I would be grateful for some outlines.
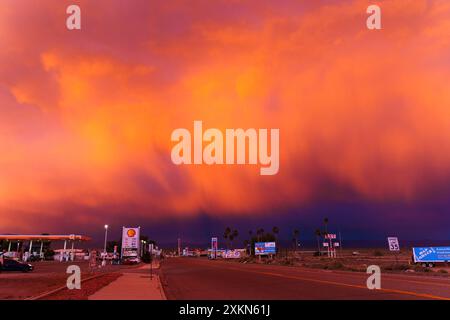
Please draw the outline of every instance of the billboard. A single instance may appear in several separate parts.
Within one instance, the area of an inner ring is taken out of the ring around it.
[[[445,262],[450,261],[450,247],[416,247],[418,248],[413,248],[414,263],[415,262]]]
[[[276,254],[276,246],[275,242],[256,242],[255,245],[255,255],[265,255]]]
[[[122,257],[138,257],[139,255],[140,231],[140,227],[134,228],[123,227],[122,238]]]

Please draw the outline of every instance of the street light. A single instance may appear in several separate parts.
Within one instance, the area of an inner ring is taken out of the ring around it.
[[[141,240],[141,256],[142,258],[145,252],[145,248],[146,242],[145,240]]]
[[[106,223],[104,227],[105,229],[105,233],[104,248],[104,252],[103,257],[102,266],[105,266],[106,264],[106,259],[105,261],[107,252],[106,250],[107,240],[108,225]]]

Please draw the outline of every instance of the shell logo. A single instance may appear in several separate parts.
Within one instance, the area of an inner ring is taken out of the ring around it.
[[[130,237],[134,237],[136,235],[136,231],[134,229],[131,229],[127,230],[127,236]]]

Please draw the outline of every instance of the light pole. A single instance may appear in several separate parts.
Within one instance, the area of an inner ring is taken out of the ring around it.
[[[141,258],[144,256],[145,252],[146,241],[145,240],[141,240]]]
[[[105,232],[104,249],[103,259],[102,262],[102,266],[105,266],[106,264],[106,259],[105,261],[107,252],[106,250],[107,240],[108,225],[106,223],[104,227],[105,228]]]

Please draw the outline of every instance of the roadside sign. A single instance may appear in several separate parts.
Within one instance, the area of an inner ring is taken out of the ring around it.
[[[122,257],[138,257],[140,238],[140,227],[134,228],[123,227],[122,238]]]
[[[211,245],[212,255],[211,257],[215,259],[217,258],[218,241],[218,238],[216,237],[212,237],[211,240]]]
[[[419,262],[446,262],[450,261],[450,247],[416,247],[418,248],[413,248],[413,250],[414,262],[418,263]]]
[[[336,239],[336,234],[326,234],[325,237],[325,239]]]
[[[276,254],[276,246],[275,242],[256,242],[255,245],[255,255],[265,255]]]
[[[226,259],[237,259],[241,258],[241,251],[239,250],[226,250],[223,255],[222,257]]]
[[[388,243],[390,252],[391,251],[400,251],[400,249],[399,242],[397,237],[388,237]]]
[[[328,242],[324,242],[323,245],[323,247],[329,247],[329,243]]]
[[[339,242],[335,242],[334,244],[333,242],[334,247],[339,247],[340,245],[340,243]]]
[[[212,237],[211,240],[211,248],[217,250],[218,246],[218,238],[216,237]]]

